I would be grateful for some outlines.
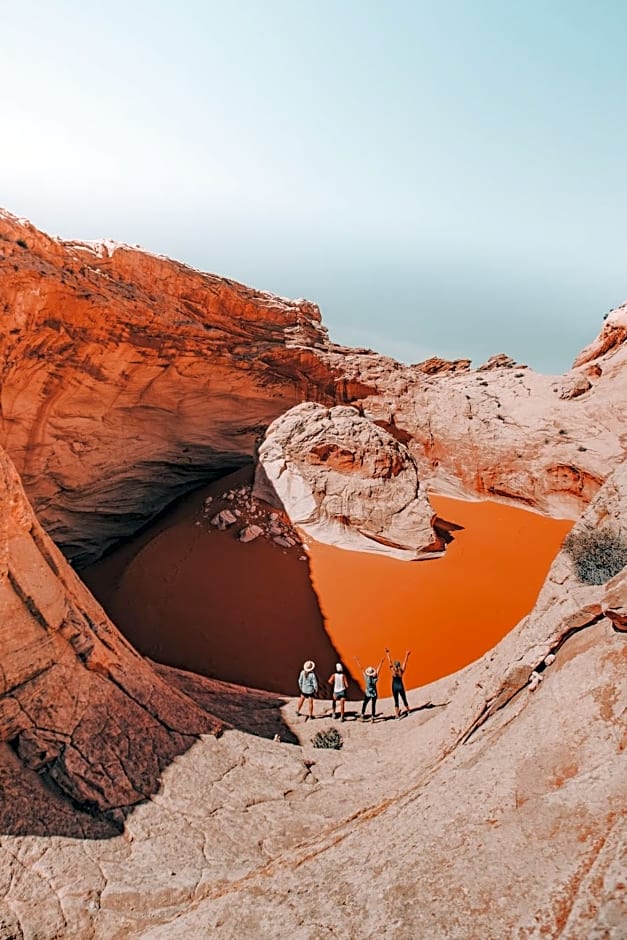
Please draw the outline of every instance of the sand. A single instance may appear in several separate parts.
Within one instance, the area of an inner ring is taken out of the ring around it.
[[[474,503],[433,496],[433,504],[440,517],[456,525],[444,558],[410,563],[313,543],[286,548],[265,537],[244,544],[235,536],[247,519],[221,532],[208,521],[223,506],[231,505],[222,498],[225,492],[250,483],[253,469],[247,467],[184,498],[138,536],[80,574],[119,628],[142,653],[159,662],[228,681],[287,694],[296,694],[297,675],[304,659],[315,659],[320,686],[328,696],[326,680],[340,658],[359,679],[354,655],[365,665],[378,662],[386,644],[398,658],[411,647],[406,686],[418,686],[467,665],[496,643],[530,610],[549,566],[572,523],[489,502]],[[379,693],[388,696],[390,683],[386,668]],[[352,683],[350,697],[359,696],[359,688]],[[204,508],[207,497],[213,498],[209,514]]]

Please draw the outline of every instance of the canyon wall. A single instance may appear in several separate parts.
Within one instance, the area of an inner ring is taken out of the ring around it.
[[[222,724],[155,673],[149,664],[121,636],[38,523],[26,499],[17,474],[8,457],[0,449],[0,746],[2,767],[0,791],[0,826],[4,832],[56,831],[79,836],[85,832],[103,834],[121,825],[127,809],[156,791],[163,768],[194,742],[199,734],[218,731]],[[77,814],[70,811],[71,805],[81,808]]]
[[[197,482],[252,460],[256,439],[271,420],[304,398],[325,399],[333,394],[333,377],[327,362],[316,352],[328,342],[317,306],[306,301],[285,300],[121,244],[65,242],[45,235],[29,224],[0,211],[0,306],[3,328],[0,337],[0,442],[12,457],[38,515],[49,533],[78,565],[97,556],[111,542],[135,530],[174,497]]]

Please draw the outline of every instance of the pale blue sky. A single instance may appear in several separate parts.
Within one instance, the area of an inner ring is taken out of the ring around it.
[[[561,372],[598,331],[604,313],[627,298],[627,4],[621,0],[501,0],[410,2],[248,0],[108,1],[76,0],[0,0],[2,79],[0,86],[0,204],[54,234],[79,238],[113,237],[276,292],[318,301],[333,340],[376,348],[412,363],[431,355],[471,357],[475,364],[502,350],[544,372]]]

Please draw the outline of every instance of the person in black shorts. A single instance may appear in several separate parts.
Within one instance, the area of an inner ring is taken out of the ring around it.
[[[328,679],[328,684],[332,686],[332,710],[333,718],[339,717],[335,707],[339,701],[339,716],[342,722],[345,720],[345,703],[348,686],[348,681],[341,663],[337,663],[335,671]]]
[[[365,670],[356,656],[356,660],[364,676],[365,696],[362,705],[361,717],[364,721],[366,718],[366,709],[369,703],[371,704],[372,712],[371,722],[374,723],[376,715],[376,706],[378,694],[377,689],[377,684],[379,676],[379,672],[383,662],[383,656],[377,667],[368,666]]]
[[[403,681],[403,676],[407,666],[407,663],[411,650],[406,651],[405,657],[403,663],[398,660],[392,661],[390,654],[390,649],[385,650],[392,675],[392,692],[394,700],[395,714],[396,719],[400,718],[399,697],[405,706],[405,713],[407,716],[410,712]]]

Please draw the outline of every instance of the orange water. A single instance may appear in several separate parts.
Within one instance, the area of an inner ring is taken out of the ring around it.
[[[406,649],[412,649],[405,680],[408,687],[421,685],[459,669],[489,650],[532,609],[548,569],[573,521],[546,518],[531,512],[492,502],[469,502],[433,495],[429,498],[439,517],[464,527],[456,531],[442,558],[420,562],[404,562],[372,554],[352,552],[310,541],[311,574],[330,637],[345,662],[357,673],[355,655],[365,666],[378,663],[387,645],[395,658],[402,658]],[[386,667],[380,694],[389,695]]]

